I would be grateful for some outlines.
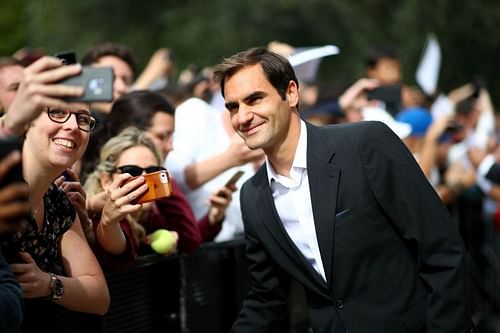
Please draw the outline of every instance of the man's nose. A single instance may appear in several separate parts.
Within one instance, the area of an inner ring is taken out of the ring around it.
[[[240,124],[244,124],[251,120],[253,116],[253,114],[251,108],[247,106],[240,106],[239,110],[238,111],[238,121]]]

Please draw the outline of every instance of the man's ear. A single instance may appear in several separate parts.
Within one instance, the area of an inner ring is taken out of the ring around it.
[[[292,80],[290,80],[286,92],[287,100],[289,101],[290,107],[296,107],[298,106],[299,98],[298,86],[296,82]]]
[[[107,172],[102,172],[99,174],[99,178],[101,183],[102,188],[105,190],[108,188],[112,181],[112,179],[111,175]]]

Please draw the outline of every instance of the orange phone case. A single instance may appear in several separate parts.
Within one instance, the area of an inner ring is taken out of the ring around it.
[[[172,189],[170,179],[167,171],[164,170],[142,175],[145,177],[145,182],[148,186],[148,190],[146,193],[134,200],[134,203],[144,203],[154,201],[161,198],[169,197],[172,193]]]

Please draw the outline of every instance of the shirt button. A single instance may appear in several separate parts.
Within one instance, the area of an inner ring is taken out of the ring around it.
[[[340,300],[340,299],[336,301],[336,305],[337,309],[342,309],[344,308],[344,304],[342,300]]]

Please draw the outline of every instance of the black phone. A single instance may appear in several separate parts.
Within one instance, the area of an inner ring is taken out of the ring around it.
[[[367,100],[377,100],[392,104],[396,103],[400,103],[401,99],[401,85],[384,85],[367,91]]]
[[[56,53],[54,56],[62,60],[65,65],[77,64],[76,57],[76,53],[73,51],[63,51]]]
[[[384,85],[367,91],[367,100],[377,100],[383,102],[385,107],[384,107],[387,112],[393,116],[394,116],[400,111],[402,98],[401,95],[401,85]]]
[[[71,182],[76,180],[71,176],[67,170],[66,170],[64,171],[63,171],[61,175],[64,177],[64,181],[66,181]]]
[[[0,160],[2,160],[8,155],[12,152],[16,150],[21,151],[22,144],[22,140],[18,138],[0,138]],[[12,183],[20,182],[24,182],[23,176],[22,167],[21,163],[18,163],[10,169],[6,175],[0,180],[0,189]]]
[[[241,177],[244,173],[244,171],[240,170],[239,170],[234,174],[233,174],[231,178],[225,183],[225,187],[227,187],[231,185],[234,185]],[[224,196],[224,192],[220,191],[217,194],[217,196]]]
[[[455,133],[460,131],[464,129],[463,125],[460,124],[456,122],[451,122],[453,123],[448,124],[445,129],[445,133]]]
[[[63,99],[69,102],[111,102],[113,99],[113,87],[114,75],[112,67],[90,67],[84,66],[81,73],[79,75],[68,78],[59,82],[60,84],[78,86],[83,86],[85,91],[83,96],[78,97],[64,98]]]

